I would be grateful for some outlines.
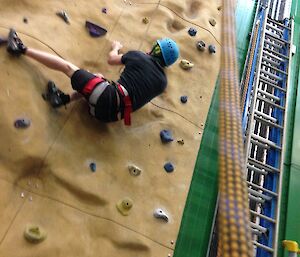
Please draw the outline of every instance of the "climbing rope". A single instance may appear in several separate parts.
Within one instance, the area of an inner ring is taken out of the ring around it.
[[[219,251],[218,256],[227,257],[248,257],[253,256],[253,250],[249,218],[249,211],[247,189],[246,182],[244,177],[245,163],[243,148],[241,121],[240,94],[237,66],[235,32],[235,0],[223,0],[222,35],[221,74],[219,125],[219,206],[218,217],[219,239]]]

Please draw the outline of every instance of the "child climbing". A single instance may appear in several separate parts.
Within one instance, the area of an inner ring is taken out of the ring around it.
[[[46,97],[54,108],[58,108],[82,97],[86,99],[89,105],[89,110],[91,115],[104,122],[110,122],[119,120],[124,118],[125,124],[129,126],[131,122],[130,113],[140,108],[164,91],[167,85],[167,79],[163,69],[173,64],[177,59],[179,55],[179,49],[177,45],[173,40],[168,38],[157,40],[149,54],[139,51],[130,51],[124,54],[119,53],[123,46],[117,41],[112,42],[112,48],[108,56],[108,64],[113,65],[125,65],[125,68],[117,82],[110,82],[101,74],[93,74],[85,70],[79,68],[75,65],[55,55],[26,47],[18,36],[15,30],[11,29],[9,33],[7,45],[7,51],[14,56],[24,55],[33,59],[45,65],[50,68],[64,73],[70,78],[72,87],[76,92],[70,95],[64,93],[51,81],[49,80]]]

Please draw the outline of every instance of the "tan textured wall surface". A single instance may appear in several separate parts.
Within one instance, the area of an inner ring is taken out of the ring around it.
[[[177,41],[181,49],[181,58],[191,60],[196,66],[190,71],[182,70],[177,63],[167,70],[169,84],[166,92],[132,115],[133,123],[130,128],[124,126],[122,121],[110,124],[103,124],[88,116],[86,103],[82,101],[72,104],[66,109],[53,110],[41,97],[48,80],[52,80],[66,92],[72,93],[69,79],[56,71],[52,71],[25,57],[13,58],[7,54],[4,45],[0,49],[0,189],[0,256],[10,257],[55,256],[150,257],[167,256],[173,252],[176,240],[200,142],[212,95],[219,70],[220,22],[219,0],[160,0],[138,1],[108,0],[73,1],[11,0],[0,0],[0,35],[6,36],[10,27],[14,27],[27,46],[58,54],[79,66],[94,72],[100,72],[110,79],[117,79],[121,71],[120,67],[106,65],[106,58],[113,40],[120,40],[124,46],[124,52],[130,49],[148,51],[155,39],[163,37],[170,37]],[[23,232],[27,223],[40,224],[47,232],[48,238],[40,244],[32,245],[23,238]],[[84,26],[87,19],[107,28],[108,32],[105,37],[95,39],[89,36]],[[129,216],[123,216],[116,210],[116,203],[125,196],[132,198],[135,203]],[[206,51],[200,54],[194,45],[200,39],[217,47],[217,54],[211,55]],[[31,127],[23,130],[14,129],[14,121],[20,117],[29,117],[32,122]],[[159,134],[162,129],[171,129],[175,140],[167,145],[161,144]],[[162,208],[171,216],[168,224],[152,217],[155,208]],[[143,171],[139,177],[130,176],[126,166],[131,163],[141,167]],[[72,20],[69,26],[54,14],[62,9],[66,10]],[[166,161],[175,163],[175,171],[168,174],[162,169]],[[198,29],[197,37],[190,37],[186,31],[192,26]],[[88,166],[91,161],[97,162],[97,171],[93,174]],[[188,95],[188,104],[182,104],[179,99],[181,95]],[[215,28],[209,24],[210,17],[217,21]],[[151,19],[149,24],[142,23],[143,16]],[[107,15],[100,12],[104,6],[108,9]],[[180,145],[175,141],[184,139],[185,145]],[[28,23],[23,23],[23,17],[27,17]]]

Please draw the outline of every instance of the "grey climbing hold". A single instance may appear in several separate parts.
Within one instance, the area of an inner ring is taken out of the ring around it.
[[[89,21],[86,21],[86,25],[85,23],[87,29],[88,29],[90,36],[95,37],[99,37],[105,35],[107,32],[107,30]]]
[[[197,30],[196,29],[191,27],[188,31],[189,35],[192,36],[196,36],[197,32]]]
[[[62,10],[57,12],[56,11],[56,15],[63,19],[65,22],[65,23],[70,24],[70,20],[68,15],[67,15],[66,11]]]
[[[170,142],[174,140],[173,138],[170,130],[162,130],[160,133],[160,137],[162,142],[165,143],[166,143]]]
[[[173,172],[174,170],[174,166],[171,162],[167,162],[164,166],[165,171],[169,173]]]
[[[30,119],[26,118],[19,118],[21,119],[17,119],[14,123],[14,126],[17,128],[28,128],[31,124],[31,123]]]
[[[216,24],[216,20],[212,18],[210,20],[209,18],[209,23],[213,26],[217,25]]]
[[[44,229],[37,225],[27,225],[24,232],[24,236],[29,242],[34,243],[39,243],[46,239],[47,235]]]
[[[158,208],[157,210],[156,208],[153,214],[155,218],[163,220],[166,222],[170,221],[169,220],[169,217],[168,216],[162,209]]]
[[[7,38],[4,38],[0,37],[0,47],[2,44],[6,44],[7,42]]]
[[[105,8],[102,8],[102,13],[108,14],[107,13],[107,8],[103,7]]]
[[[130,210],[131,210],[133,206],[133,201],[129,198],[127,197],[123,199],[118,202],[116,206],[119,212],[124,216],[128,216],[130,214]]]
[[[97,169],[96,164],[97,163],[92,162],[92,164],[91,162],[89,166],[92,172],[96,172],[96,167]]]
[[[139,176],[141,174],[142,170],[138,167],[134,165],[129,165],[128,168],[130,175],[135,176]]]
[[[208,50],[209,48],[209,53],[213,54],[216,53],[216,47],[213,45],[209,45],[209,46]]]
[[[187,103],[188,97],[189,96],[182,96],[181,95],[180,100],[182,103]]]
[[[200,51],[204,51],[206,46],[205,42],[202,40],[201,40],[197,42],[196,45],[198,50]]]

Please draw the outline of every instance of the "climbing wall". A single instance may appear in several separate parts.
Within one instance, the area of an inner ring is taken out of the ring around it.
[[[172,256],[191,179],[212,95],[219,70],[221,15],[220,1],[158,0],[141,1],[105,0],[76,1],[0,0],[0,36],[7,36],[9,27],[14,27],[26,45],[58,55],[91,72],[101,72],[109,79],[118,79],[122,66],[109,66],[106,61],[112,40],[120,40],[124,46],[123,52],[133,49],[148,51],[156,39],[169,36],[180,44],[181,58],[193,62],[194,66],[191,70],[180,69],[179,61],[166,71],[168,78],[168,88],[163,94],[132,115],[133,123],[131,127],[125,127],[122,121],[109,124],[103,124],[89,116],[84,100],[71,104],[65,109],[53,110],[41,97],[48,80],[53,80],[62,90],[72,93],[69,79],[56,71],[52,71],[25,57],[17,58],[7,55],[4,45],[0,46],[0,186],[1,190],[0,203],[0,256],[12,257],[46,256],[120,256],[125,257],[140,256]],[[24,230],[30,223],[46,230],[47,238],[39,244],[32,244],[24,239]],[[107,28],[108,33],[104,37],[94,38],[90,37],[85,27],[86,19]],[[116,203],[130,197],[133,204],[128,216],[123,216],[116,207]],[[163,128],[171,131],[174,141],[163,145],[160,139],[160,132]],[[20,118],[28,118],[31,122],[30,128],[22,129],[14,128],[14,121]],[[155,218],[153,214],[158,207],[168,215],[168,221]],[[142,169],[140,176],[131,176],[128,165],[136,165]],[[65,9],[70,19],[69,25],[54,13]],[[171,162],[176,169],[169,174],[163,169],[166,162]],[[196,42],[204,40],[207,46],[203,52],[197,51]],[[211,44],[216,47],[216,53],[210,54],[207,47]],[[192,27],[198,31],[194,38],[187,32]],[[179,98],[184,95],[188,96],[188,103],[182,104]],[[93,173],[89,167],[92,162],[97,167]],[[142,22],[144,17],[150,19],[148,24]],[[108,8],[104,14],[101,8]]]

